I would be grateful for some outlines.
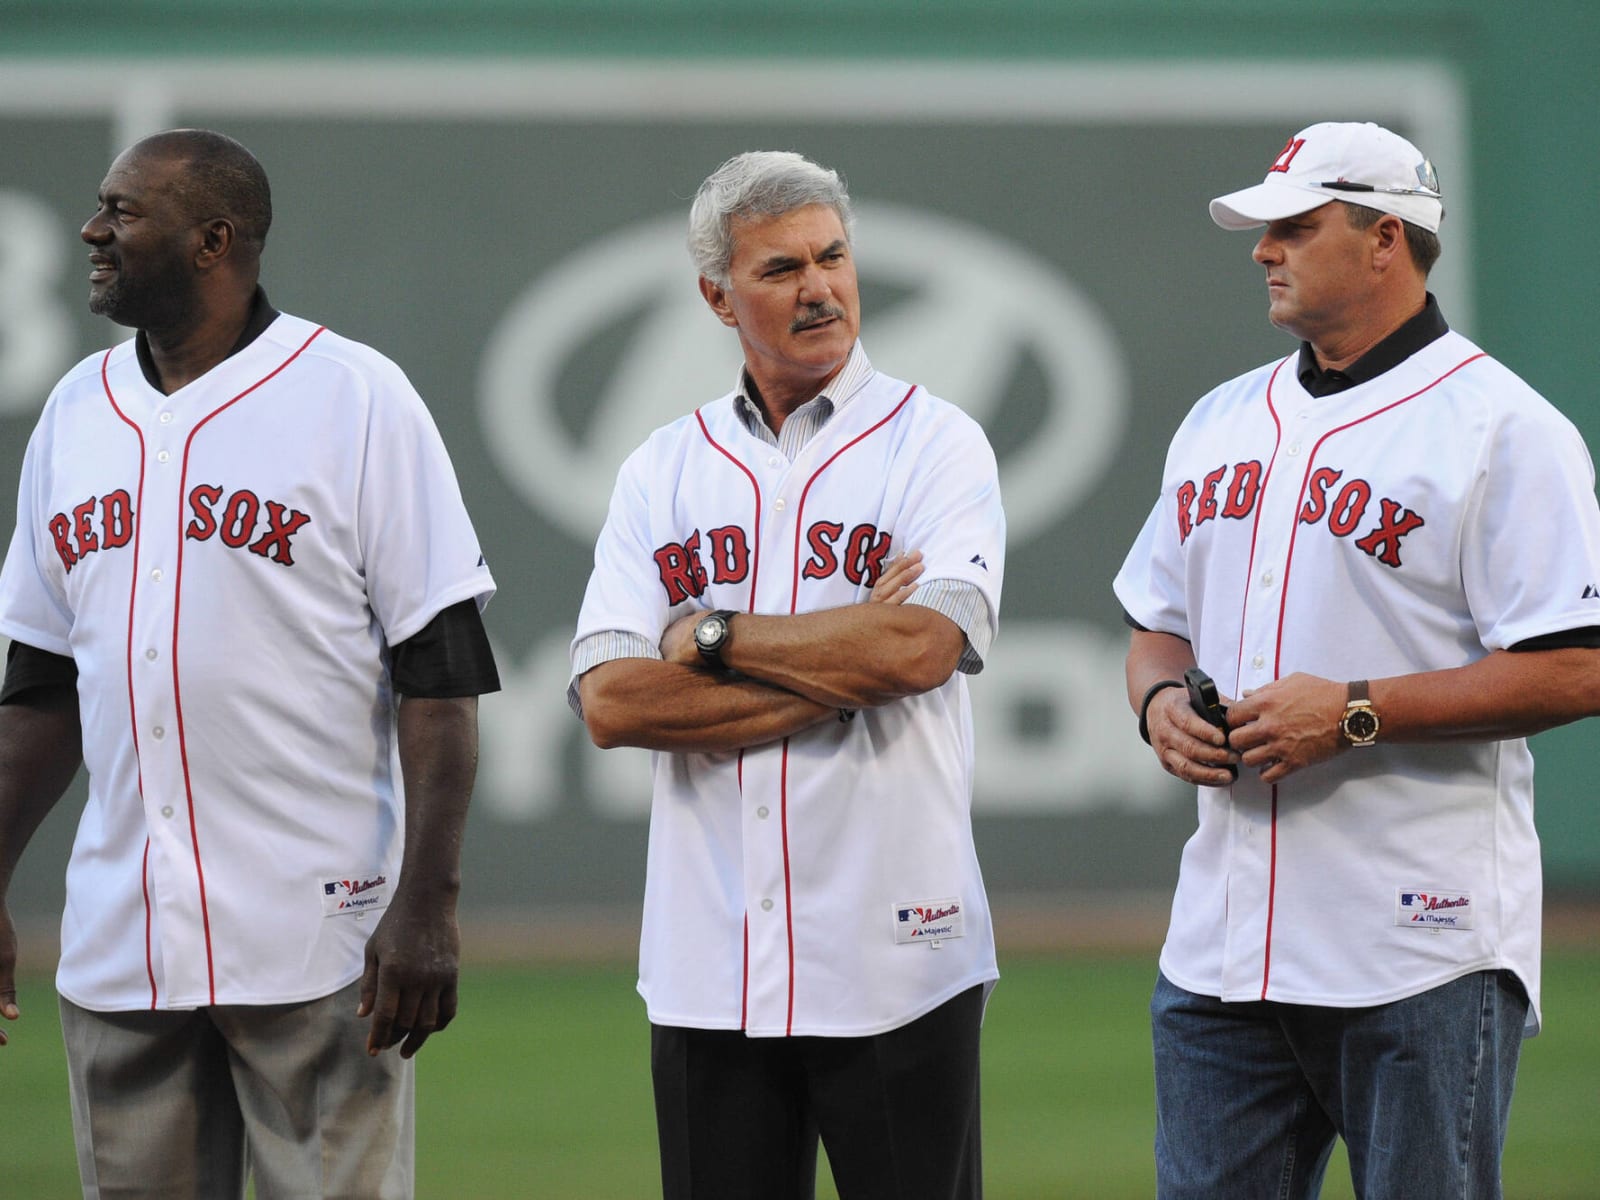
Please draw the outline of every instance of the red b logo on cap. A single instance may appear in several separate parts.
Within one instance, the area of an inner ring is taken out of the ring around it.
[[[1291,137],[1277,157],[1269,169],[1269,173],[1276,172],[1287,172],[1294,157],[1305,143],[1305,139]]]

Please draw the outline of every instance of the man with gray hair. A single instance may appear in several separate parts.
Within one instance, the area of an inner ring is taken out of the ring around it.
[[[998,624],[1005,531],[994,456],[979,426],[954,406],[872,368],[858,339],[859,308],[848,193],[838,175],[794,153],[758,152],[735,156],[705,180],[692,206],[689,244],[706,304],[738,337],[745,356],[732,392],[658,430],[623,464],[575,633],[569,698],[597,745],[651,748],[654,783],[639,984],[652,1024],[652,1060],[665,1198],[811,1197],[819,1134],[842,1194],[884,1200],[980,1197],[978,1036],[986,996],[997,976],[988,908],[971,834],[972,724],[965,676],[982,668]]]

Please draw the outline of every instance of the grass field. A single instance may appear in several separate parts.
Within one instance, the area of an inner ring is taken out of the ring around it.
[[[641,1200],[658,1194],[645,1019],[629,967],[475,967],[462,981],[462,1017],[425,1049],[419,1060],[418,1195],[426,1200]],[[1147,955],[1009,960],[988,1011],[983,1046],[986,1193],[991,1200],[1147,1200],[1153,1193],[1151,1083],[1145,1011],[1154,968]],[[1525,1046],[1504,1171],[1508,1200],[1596,1200],[1600,1184],[1600,955],[1565,950],[1548,953],[1545,975],[1546,1032]],[[78,1193],[54,993],[47,978],[25,978],[20,997],[25,1016],[0,1056],[0,1200],[68,1200]],[[1352,1197],[1342,1151],[1330,1168],[1325,1200]],[[836,1197],[824,1169],[818,1197]]]

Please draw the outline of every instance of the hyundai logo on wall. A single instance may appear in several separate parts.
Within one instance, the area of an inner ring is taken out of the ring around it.
[[[590,541],[603,522],[617,468],[652,430],[731,390],[740,361],[736,336],[717,321],[701,299],[684,244],[686,212],[648,221],[603,235],[538,275],[508,309],[486,343],[478,396],[486,443],[504,477],[535,510],[582,542]],[[978,225],[907,206],[858,201],[856,232],[858,271],[865,294],[880,284],[899,299],[878,311],[864,305],[861,338],[873,364],[961,407],[991,431],[1021,364],[1030,359],[1043,379],[1044,395],[1026,407],[1036,425],[1005,441],[1015,448],[1000,461],[1010,536],[1019,541],[1058,520],[1107,470],[1126,419],[1128,371],[1110,322],[1078,287],[1034,252]],[[590,378],[575,377],[574,361],[604,335],[611,349]],[[576,435],[563,411],[582,413],[584,429]]]

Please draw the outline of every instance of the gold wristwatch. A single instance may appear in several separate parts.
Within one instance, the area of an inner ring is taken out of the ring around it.
[[[1351,746],[1365,747],[1374,745],[1381,726],[1380,719],[1369,698],[1367,680],[1356,680],[1349,683],[1347,705],[1339,723],[1340,731]]]

